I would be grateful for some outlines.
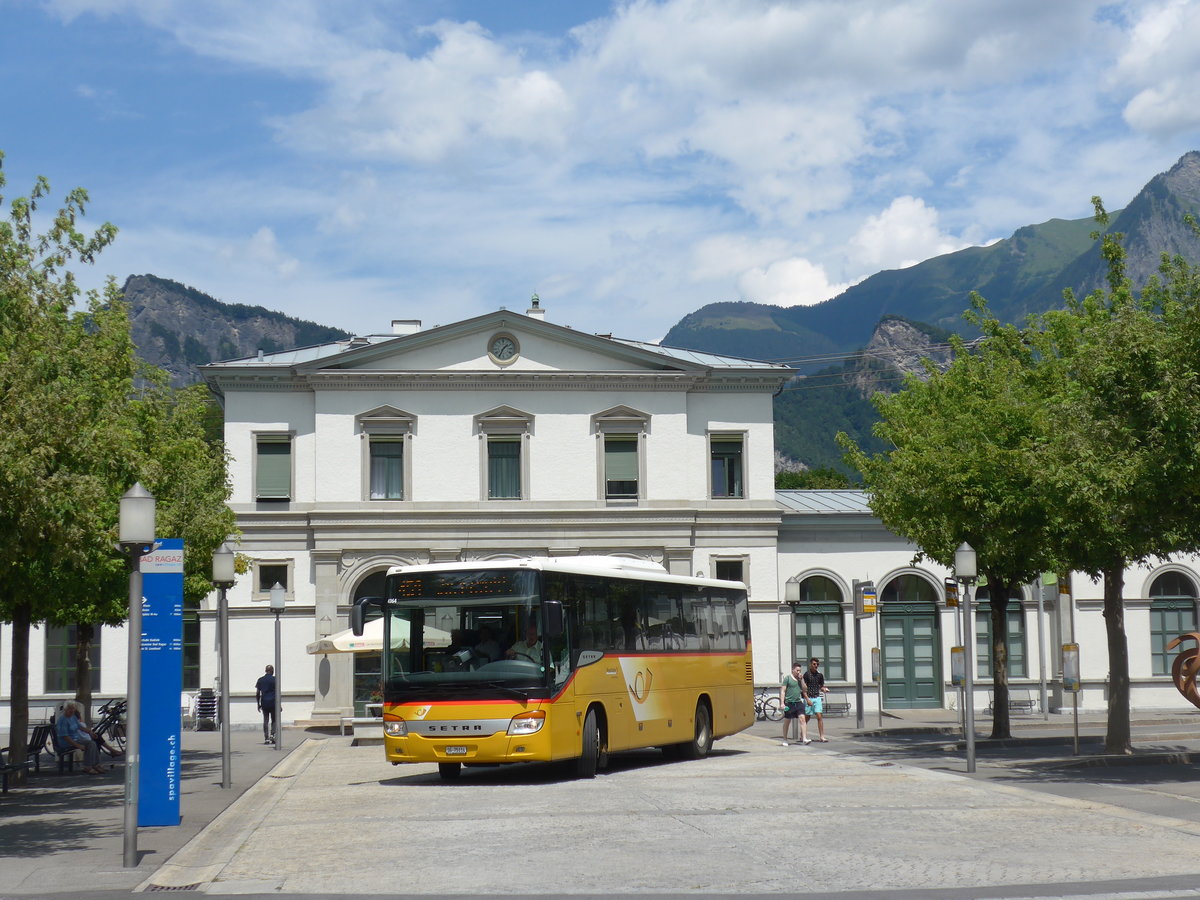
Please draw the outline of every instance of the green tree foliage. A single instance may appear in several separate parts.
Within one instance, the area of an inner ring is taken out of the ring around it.
[[[901,393],[875,396],[881,419],[874,433],[893,449],[869,456],[842,433],[839,437],[850,461],[862,474],[874,511],[888,528],[918,545],[922,555],[950,568],[958,545],[965,540],[977,551],[980,570],[988,579],[993,619],[994,738],[1008,737],[1006,612],[1011,589],[1035,577],[1054,562],[1047,529],[1052,522],[1052,501],[1044,489],[1041,453],[1054,424],[1042,402],[1042,387],[1033,356],[1014,327],[1000,325],[976,296],[974,321],[989,336],[974,349],[953,337],[954,357],[945,372],[929,362],[924,378],[909,376]]]
[[[816,467],[797,471],[786,471],[775,473],[775,489],[784,490],[821,489],[827,490],[848,489],[852,487],[849,477],[840,470],[830,467]]]
[[[119,496],[137,479],[160,497],[160,535],[165,527],[193,542],[191,571],[185,575],[192,597],[202,590],[198,576],[211,550],[232,528],[222,450],[203,440],[203,420],[196,395],[171,395],[163,374],[146,370],[135,357],[127,311],[111,278],[104,290],[81,293],[68,265],[91,262],[115,237],[116,229],[107,223],[88,236],[77,228],[89,198],[81,188],[71,192],[40,234],[34,227],[50,185],[39,177],[29,197],[12,199],[0,223],[0,392],[6,401],[0,405],[0,620],[12,622],[11,734],[24,735],[28,724],[28,648],[31,623],[79,624],[85,646],[94,625],[124,620],[127,593],[124,569],[114,552]],[[24,757],[24,742],[12,741],[13,762]],[[81,685],[86,695],[90,679],[83,664]]]
[[[849,460],[861,470],[875,511],[889,528],[914,541],[924,555],[949,566],[955,545],[966,539],[978,551],[980,571],[987,577],[992,600],[997,710],[1007,710],[1004,612],[1009,591],[1045,569],[1081,571],[1103,579],[1109,666],[1109,709],[1106,750],[1131,753],[1128,660],[1122,595],[1124,569],[1134,562],[1197,548],[1196,512],[1200,434],[1200,276],[1181,259],[1164,260],[1161,274],[1136,295],[1125,274],[1120,234],[1096,235],[1109,268],[1108,287],[1080,300],[1067,293],[1067,309],[1032,318],[1024,328],[1001,326],[976,296],[971,316],[985,336],[974,349],[958,344],[951,368],[940,374],[931,366],[925,381],[911,379],[901,394],[877,400],[883,419],[875,431],[892,449],[870,456],[841,435]],[[1097,221],[1108,223],[1097,198]]]

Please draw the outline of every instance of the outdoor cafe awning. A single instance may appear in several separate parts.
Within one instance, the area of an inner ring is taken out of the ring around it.
[[[363,635],[357,636],[349,629],[320,639],[307,645],[306,650],[308,654],[379,652],[383,648],[383,618],[378,618],[366,623]],[[447,646],[450,641],[450,634],[440,630],[425,628],[425,646]],[[408,647],[408,632],[400,633],[401,629],[406,629],[407,623],[397,619],[392,624],[392,642],[400,641],[397,646]]]

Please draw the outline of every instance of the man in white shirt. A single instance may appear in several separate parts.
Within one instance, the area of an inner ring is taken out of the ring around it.
[[[509,659],[530,661],[541,666],[543,659],[543,646],[538,637],[538,630],[536,624],[532,621],[528,624],[526,639],[513,644],[507,651],[506,655]]]

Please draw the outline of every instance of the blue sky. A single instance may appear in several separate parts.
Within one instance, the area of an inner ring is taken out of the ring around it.
[[[551,322],[651,341],[686,314],[710,302],[741,299],[787,306],[818,302],[875,272],[1006,236],[1023,224],[1089,215],[1092,194],[1116,209],[1200,140],[1200,0],[1097,3],[1074,0],[796,0],[787,3],[693,0],[651,2],[320,0],[0,0],[0,140],[9,197],[27,192],[36,174],[48,176],[58,196],[78,184],[91,192],[90,222],[112,221],[122,232],[83,282],[146,272],[174,279],[228,301],[257,304],[359,333],[386,332],[392,319],[419,318],[432,327],[506,306],[521,311],[538,291]]]

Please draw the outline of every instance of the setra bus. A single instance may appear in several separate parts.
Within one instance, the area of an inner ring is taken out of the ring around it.
[[[364,599],[351,609],[351,627],[360,635],[367,620],[383,615],[382,689],[385,754],[391,764],[433,762],[444,780],[457,779],[463,766],[572,759],[575,775],[588,779],[605,766],[609,752],[660,746],[671,758],[705,758],[714,740],[746,729],[755,720],[747,592],[743,583],[669,575],[659,564],[624,558],[579,556],[400,566],[387,571],[385,597]]]

